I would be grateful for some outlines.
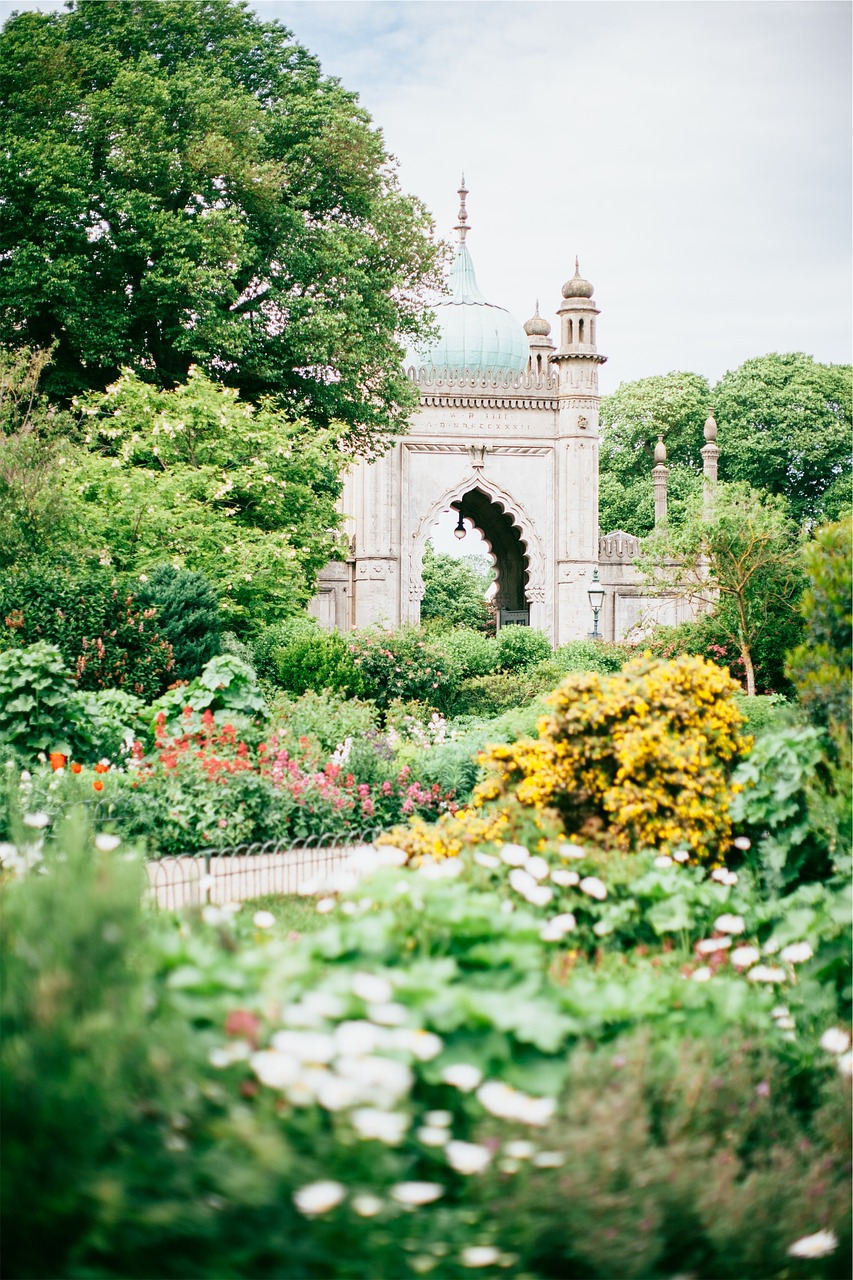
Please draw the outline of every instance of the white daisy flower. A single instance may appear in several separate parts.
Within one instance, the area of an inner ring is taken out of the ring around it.
[[[294,1193],[293,1200],[298,1210],[306,1216],[315,1216],[329,1211],[338,1205],[345,1197],[346,1191],[343,1185],[335,1181],[327,1180],[309,1184]]]

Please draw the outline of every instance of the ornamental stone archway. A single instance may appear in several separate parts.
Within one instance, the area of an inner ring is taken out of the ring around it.
[[[458,513],[481,533],[493,559],[496,573],[496,590],[494,601],[500,621],[501,611],[526,615],[531,625],[546,628],[549,620],[546,616],[546,567],[539,536],[530,517],[511,496],[475,470],[431,504],[412,533],[404,590],[410,602],[406,620],[417,621],[424,592],[422,569],[425,546],[435,521],[443,512],[452,511]]]
[[[563,285],[558,308],[558,344],[550,340],[551,325],[538,312],[522,327],[504,309],[487,303],[479,291],[466,241],[468,231],[464,179],[449,293],[432,304],[440,339],[430,350],[409,352],[406,368],[421,397],[406,436],[375,462],[359,461],[346,478],[342,503],[350,549],[348,561],[332,564],[321,574],[312,610],[323,624],[344,630],[376,624],[392,625],[419,619],[424,543],[439,512],[450,507],[471,518],[489,543],[500,574],[501,605],[513,613],[529,612],[529,624],[546,632],[554,645],[589,635],[592,620],[587,591],[597,568],[607,592],[600,626],[605,637],[619,638],[653,602],[659,621],[680,620],[662,596],[652,602],[635,571],[636,540],[619,533],[599,538],[598,511],[599,402],[598,367],[605,359],[596,348],[597,309],[591,284],[581,277],[576,259],[574,276]],[[665,494],[665,466],[655,472],[657,487]],[[655,505],[665,513],[665,497]]]

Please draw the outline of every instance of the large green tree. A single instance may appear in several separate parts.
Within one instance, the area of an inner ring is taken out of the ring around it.
[[[794,520],[814,523],[836,518],[851,501],[851,366],[821,364],[803,353],[771,354],[751,360],[725,375],[714,388],[713,405],[719,428],[720,478],[744,482],[786,497]]]
[[[795,521],[813,523],[838,516],[851,502],[851,367],[821,364],[809,356],[797,353],[757,357],[727,373],[713,388],[698,374],[680,372],[647,378],[621,386],[601,404],[601,527],[604,532],[619,528],[640,536],[650,531],[654,521],[652,471],[654,446],[659,433],[665,438],[669,476],[669,523],[680,524],[701,485],[703,426],[709,410],[713,410],[719,427],[719,477],[785,497]]]
[[[349,448],[369,454],[401,428],[415,395],[401,370],[401,347],[422,329],[424,289],[434,283],[441,250],[432,242],[432,222],[420,202],[402,194],[380,133],[356,100],[277,22],[263,22],[236,0],[72,0],[69,13],[14,13],[0,35],[0,175],[4,196],[0,249],[4,278],[0,309],[0,343],[55,351],[46,386],[58,398],[107,385],[127,366],[165,387],[183,384],[193,363],[254,399],[266,393],[317,424],[343,423]]]
[[[602,533],[620,529],[639,536],[648,532],[654,525],[654,499],[651,472],[654,462],[654,447],[659,434],[663,434],[668,453],[670,519],[678,523],[687,505],[700,489],[701,447],[704,442],[703,426],[711,405],[711,392],[706,378],[687,372],[673,372],[621,385],[616,392],[601,401],[600,520]]]
[[[493,616],[490,606],[486,599],[486,592],[494,578],[494,571],[486,558],[481,556],[456,557],[435,551],[428,540],[425,549],[423,567],[424,595],[421,605],[421,621],[438,621],[449,627],[464,626],[486,631]]]
[[[336,553],[338,516],[335,503],[340,493],[340,456],[334,431],[299,422],[286,423],[262,401],[257,407],[238,400],[237,392],[212,381],[200,370],[191,369],[186,383],[166,392],[128,372],[104,394],[92,393],[77,405],[88,428],[80,440],[62,451],[62,489],[74,508],[86,549],[120,574],[145,574],[163,562],[202,573],[216,590],[231,626],[241,630],[289,616],[305,604],[314,591],[316,573]]]

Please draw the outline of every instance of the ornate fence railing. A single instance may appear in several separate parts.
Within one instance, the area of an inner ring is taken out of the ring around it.
[[[343,836],[313,836],[289,842],[268,842],[161,857],[147,862],[151,902],[162,909],[171,910],[208,903],[222,904],[231,901],[244,901],[275,894],[314,894],[336,888],[345,888],[354,875],[358,852],[370,846],[378,831],[370,830]]]

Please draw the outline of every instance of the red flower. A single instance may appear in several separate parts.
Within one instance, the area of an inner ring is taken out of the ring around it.
[[[103,781],[96,779],[93,783],[93,789],[97,791],[102,791],[104,786]]]
[[[82,764],[75,762],[71,764],[71,771],[76,774],[79,774],[82,770]]]
[[[108,772],[110,767],[109,763],[98,762],[94,767],[94,772],[101,774]]]
[[[260,1027],[260,1019],[253,1011],[242,1009],[237,1009],[229,1012],[226,1018],[225,1027],[225,1033],[230,1036],[241,1036],[249,1040],[253,1045],[257,1043],[258,1034]]]

